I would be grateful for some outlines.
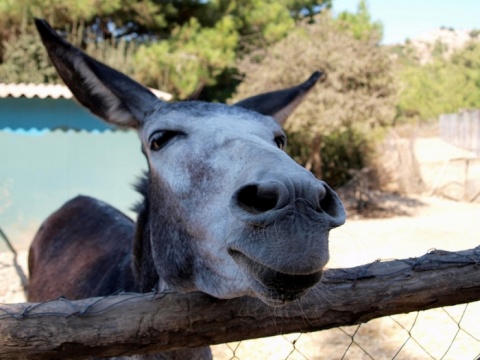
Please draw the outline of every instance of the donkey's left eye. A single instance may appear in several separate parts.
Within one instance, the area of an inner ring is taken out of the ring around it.
[[[180,134],[179,132],[173,131],[156,131],[150,138],[150,149],[153,151],[158,151],[162,149],[166,144],[176,136]]]
[[[285,136],[281,135],[283,136],[278,136],[274,138],[274,141],[278,148],[283,150],[284,149],[286,144],[286,140]]]

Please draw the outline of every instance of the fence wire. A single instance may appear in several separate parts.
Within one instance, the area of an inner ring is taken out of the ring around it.
[[[214,360],[244,360],[248,359],[291,360],[355,359],[470,359],[475,360],[480,359],[480,328],[478,321],[480,314],[480,302],[445,307],[424,311],[390,316],[373,320],[364,324],[321,331],[316,333],[290,334],[267,338],[250,340],[213,346]]]
[[[480,156],[480,112],[479,108],[474,110],[462,110],[457,113],[445,114],[440,115],[439,119],[440,135],[442,139],[454,145],[472,152],[479,156]]]
[[[266,338],[247,340],[211,346],[215,360],[227,360],[268,359],[275,360],[286,359],[290,360],[353,359],[480,359],[480,327],[478,320],[480,316],[480,302],[471,303],[433,309],[425,311],[394,315],[376,319],[360,325],[342,327],[311,333],[295,333]],[[0,275],[9,277],[11,281],[15,265],[3,256],[0,261]],[[100,298],[97,302],[86,307],[77,307],[66,299],[64,302],[73,306],[69,316],[82,316],[91,311],[93,306],[106,298]],[[33,316],[45,316],[44,312],[34,314],[43,303],[25,309],[19,318]],[[123,301],[145,296],[153,296],[150,294],[133,294]],[[9,302],[4,293],[0,297],[0,302]],[[17,287],[21,289],[21,278],[17,277]],[[2,311],[0,318],[12,315]],[[102,307],[101,311],[106,311],[109,307]],[[158,293],[155,298],[162,297]],[[50,314],[52,316],[64,314]]]

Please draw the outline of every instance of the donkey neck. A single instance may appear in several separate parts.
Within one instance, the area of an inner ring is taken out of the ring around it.
[[[138,214],[135,238],[133,244],[132,258],[136,280],[136,290],[142,292],[169,290],[175,290],[184,292],[194,290],[193,277],[195,256],[193,248],[194,242],[181,215],[181,211],[169,188],[163,184],[161,179],[149,173],[136,187],[143,196],[143,202],[136,207]]]
[[[135,281],[135,291],[145,293],[156,289],[159,281],[158,273],[156,273],[151,250],[150,239],[149,215],[148,210],[149,206],[147,197],[144,196],[143,203],[137,205],[136,209],[138,213],[135,235],[133,242],[132,254],[132,258]],[[146,195],[142,191],[141,194]]]

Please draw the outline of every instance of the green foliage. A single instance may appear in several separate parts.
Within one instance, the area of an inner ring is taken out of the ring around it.
[[[234,100],[238,100],[252,94],[290,86],[305,80],[310,73],[318,69],[324,70],[327,75],[326,81],[316,86],[303,103],[294,113],[286,126],[291,136],[289,148],[292,155],[319,177],[333,171],[330,167],[334,162],[324,158],[325,144],[333,145],[327,139],[346,139],[350,136],[350,141],[338,146],[351,146],[350,151],[358,151],[358,158],[350,153],[343,152],[350,158],[337,162],[335,166],[345,175],[350,168],[341,168],[342,164],[351,168],[361,168],[366,164],[369,155],[359,153],[367,148],[366,143],[372,140],[377,128],[393,124],[397,89],[393,64],[386,50],[378,45],[376,37],[357,39],[351,31],[338,31],[338,22],[327,14],[318,15],[314,24],[303,24],[285,38],[260,55],[253,53],[244,59],[239,68],[245,75],[244,81],[238,87]],[[328,147],[335,153],[342,154],[342,149],[336,147]],[[338,175],[333,176],[341,181]],[[349,160],[354,160],[355,165]]]
[[[58,82],[59,78],[56,72],[52,66],[44,49],[37,37],[31,34],[24,34],[14,38],[9,42],[5,44],[4,57],[4,61],[0,66],[0,82],[9,83],[51,83]]]
[[[119,0],[101,1],[93,0],[77,0],[73,1],[53,0],[4,0],[0,6],[0,28],[5,29],[5,26],[10,25],[10,30],[25,32],[28,29],[31,33],[32,27],[31,20],[35,17],[41,17],[46,19],[53,25],[58,28],[64,27],[67,25],[76,24],[82,22],[90,22],[97,16],[108,14],[118,11],[122,8],[122,2]]]
[[[310,0],[248,0],[226,1],[217,0],[208,2],[200,1],[190,1],[188,5],[189,11],[188,15],[178,9],[175,19],[169,17],[170,31],[161,42],[146,44],[140,47],[135,59],[138,78],[151,86],[161,88],[174,94],[176,98],[184,99],[206,87],[211,89],[217,85],[222,90],[209,92],[213,98],[222,100],[228,96],[238,82],[231,78],[236,75],[236,59],[259,48],[267,47],[285,37],[295,26],[295,21],[303,17],[301,12],[306,10],[307,16],[314,13],[316,5],[327,7],[331,6],[331,0],[314,1]],[[159,65],[152,68],[151,63]]]
[[[345,184],[351,177],[350,170],[360,170],[368,166],[375,155],[374,139],[368,134],[362,133],[352,128],[341,130],[336,130],[322,137],[319,153],[321,154],[322,168],[321,178],[335,188]],[[309,147],[305,146],[305,142],[302,133],[296,132],[288,132],[288,144],[287,151],[298,163],[306,165],[311,161],[311,152]]]
[[[238,35],[235,29],[234,19],[230,17],[224,17],[211,28],[203,28],[197,19],[193,18],[186,24],[173,30],[170,39],[163,41],[141,46],[135,56],[136,75],[144,83],[150,86],[159,88],[172,93],[179,98],[186,98],[196,90],[199,86],[215,84],[215,79],[225,69],[231,67],[235,64],[235,50],[238,40]]]
[[[241,5],[236,7],[236,14],[241,24],[240,30],[242,34],[242,50],[248,52],[261,46],[267,46],[286,36],[287,33],[293,29],[295,24],[294,20],[290,15],[287,1],[280,1],[270,0],[266,1],[250,0]]]
[[[364,40],[373,37],[379,40],[382,38],[383,32],[383,25],[380,21],[373,22],[369,13],[367,5],[365,0],[361,0],[358,5],[357,12],[355,13],[343,12],[338,15],[337,22],[340,29],[350,31],[356,39]]]
[[[137,76],[134,59],[135,54],[138,47],[135,42],[128,42],[123,39],[117,41],[114,39],[110,39],[100,42],[90,42],[86,44],[85,51],[96,59],[126,74],[134,77]]]
[[[238,81],[231,78],[237,75],[235,59],[259,48],[268,46],[285,37],[295,26],[295,22],[306,17],[311,17],[320,10],[331,6],[331,0],[189,0],[185,1],[131,0],[112,0],[108,1],[88,0],[67,1],[59,0],[2,0],[0,4],[0,63],[1,71],[22,71],[17,65],[10,62],[13,58],[5,52],[15,47],[20,51],[25,48],[17,45],[18,38],[35,34],[32,19],[36,17],[46,18],[54,28],[62,31],[70,41],[103,60],[147,84],[171,92],[178,98],[184,99],[206,87],[210,96],[223,98],[229,95]],[[113,24],[127,32],[135,33],[140,40],[131,45],[113,40],[117,34],[110,32],[109,27]],[[40,64],[31,64],[24,69],[37,72],[29,75],[14,74],[9,79],[19,79],[24,76],[34,79],[56,80],[49,73],[39,74],[45,68]],[[211,91],[217,84],[220,91]],[[92,25],[96,26],[97,32],[93,34]],[[24,62],[29,64],[36,58]],[[134,24],[130,29],[126,24]]]
[[[55,70],[51,64],[47,54],[37,35],[26,33],[11,38],[9,42],[5,42],[4,47],[3,61],[0,65],[0,78],[2,82],[9,83],[57,83],[61,81]],[[135,44],[124,41],[105,40],[100,43],[90,42],[85,45],[85,50],[97,59],[125,73],[132,75],[134,74],[134,65],[132,60]],[[71,41],[75,42],[75,38]]]
[[[442,113],[456,112],[460,109],[480,107],[480,43],[472,42],[467,46],[453,54],[450,58],[437,57],[433,62],[423,65],[416,63],[409,63],[401,69],[399,76],[401,80],[402,88],[398,105],[398,117],[404,121],[436,119]]]
[[[475,29],[470,31],[470,36],[473,38],[478,38],[480,35],[480,29]]]
[[[339,186],[346,183],[351,177],[351,170],[360,170],[370,166],[371,161],[375,155],[374,139],[371,134],[365,133],[350,128],[346,130],[334,132],[324,138],[321,151],[322,155],[322,160],[324,164],[323,179],[333,186]]]

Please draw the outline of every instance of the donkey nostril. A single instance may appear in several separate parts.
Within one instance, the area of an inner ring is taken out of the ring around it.
[[[238,192],[237,197],[237,204],[242,208],[247,211],[251,213],[260,213],[268,211],[274,209],[277,205],[279,197],[278,192],[271,188],[263,188],[256,185],[247,185]]]
[[[328,185],[324,184],[324,187],[326,191],[321,194],[319,198],[319,202],[320,210],[327,214],[331,217],[331,224],[332,228],[342,225],[345,221],[346,217],[345,211],[343,205],[340,200],[336,194]]]
[[[319,204],[321,209],[322,210],[328,214],[333,217],[337,216],[337,204],[330,191],[327,190],[323,195],[322,193]]]

